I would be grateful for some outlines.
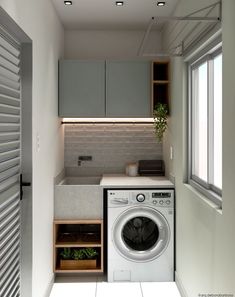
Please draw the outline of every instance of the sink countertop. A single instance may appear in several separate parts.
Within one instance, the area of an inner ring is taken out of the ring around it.
[[[140,176],[132,177],[122,174],[104,174],[101,180],[100,185],[105,187],[109,186],[113,187],[115,186],[120,187],[118,186],[143,187],[155,187],[173,188],[174,184],[169,180],[165,177],[161,176]]]

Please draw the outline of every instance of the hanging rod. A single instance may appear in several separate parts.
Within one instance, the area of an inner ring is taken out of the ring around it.
[[[220,17],[161,17],[155,18],[157,17],[152,17],[150,21],[138,51],[138,56],[142,55],[146,56],[146,55],[149,56],[149,54],[145,54],[145,55],[143,53],[145,46],[152,28],[155,23],[156,25],[156,20],[169,20],[188,21],[205,22],[209,23],[210,22],[217,23],[221,21]],[[171,53],[167,54],[159,53],[157,53],[153,55],[156,56],[167,56],[172,55]]]
[[[155,23],[156,22],[155,17],[152,17],[150,21],[146,31],[143,39],[141,43],[140,47],[138,51],[138,56],[140,56],[143,52],[146,42],[151,31],[152,27]]]
[[[182,57],[182,54],[181,53],[177,54],[175,54],[168,52],[170,53],[151,53],[147,54],[149,53],[142,54],[143,57],[168,57],[172,56],[177,57]]]
[[[211,8],[208,13],[207,12],[205,16],[204,14],[204,17],[208,16],[209,13],[218,5],[219,5],[219,18],[222,19],[222,5],[221,0],[220,1],[215,3],[202,8],[195,11],[191,13],[186,15],[185,17],[189,17],[193,16],[198,13],[206,10],[210,8]],[[178,22],[177,23],[178,25]]]
[[[160,56],[182,56],[183,52],[183,48],[184,42],[185,40],[182,41],[181,45],[177,46],[177,47],[181,46],[182,48],[181,54],[175,54],[170,52],[166,53],[147,54],[143,54],[146,42],[147,42],[150,33],[153,26],[153,25],[157,23],[157,21],[163,21],[167,20],[172,21],[192,21],[202,23],[200,22],[211,23],[216,23],[214,24],[221,22],[222,10],[222,4],[221,0],[220,1],[195,11],[183,17],[152,17],[145,32],[145,33],[139,48],[138,53],[139,56]],[[219,16],[213,17],[211,17],[207,16],[218,4],[219,8]],[[210,7],[211,9],[209,12],[206,16],[195,16],[194,15],[202,11],[209,9]]]
[[[192,17],[188,16],[190,17],[184,16],[186,17],[153,17],[155,21],[160,20],[160,21],[163,20],[169,20],[173,21],[176,20],[183,21],[181,20],[189,21],[206,22],[219,22],[221,21],[220,17]]]
[[[219,3],[214,3],[216,4],[210,5],[208,6],[198,10],[194,12],[187,15],[186,17],[191,17],[197,13],[203,11],[208,10],[206,14],[202,17],[208,17],[209,15]],[[183,46],[182,47],[182,56],[184,51],[184,46],[186,43],[187,38],[192,35],[192,34],[201,24],[201,22],[199,20],[194,26],[192,30],[186,35],[182,41]],[[166,50],[168,50],[170,47],[171,49],[171,44],[174,44],[175,41],[185,29],[186,26],[184,26],[183,29],[181,29],[179,33],[177,33],[175,37],[171,41]],[[174,27],[174,29],[179,22],[179,19]],[[212,22],[212,26],[217,23],[217,22],[213,23]],[[175,30],[171,30],[170,34]]]

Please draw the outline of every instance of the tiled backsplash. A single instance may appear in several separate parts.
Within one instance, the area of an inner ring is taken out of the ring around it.
[[[124,173],[126,164],[130,162],[136,162],[142,159],[162,159],[162,144],[157,142],[154,133],[153,126],[150,124],[116,124],[67,124],[65,127],[65,168],[67,176],[80,175],[99,175],[105,173]],[[92,156],[92,161],[82,161],[80,166],[78,166],[78,156]]]

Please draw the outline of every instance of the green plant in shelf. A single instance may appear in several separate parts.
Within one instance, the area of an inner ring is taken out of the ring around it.
[[[60,255],[61,259],[66,260],[78,260],[93,259],[100,254],[95,250],[96,249],[90,248],[74,249],[68,248],[64,248],[60,253]]]
[[[81,260],[85,259],[84,249],[74,249],[73,252],[73,259],[76,260]]]
[[[168,109],[166,104],[158,103],[155,107],[154,111],[153,112],[154,125],[155,133],[156,136],[158,141],[161,142],[162,142],[163,138],[163,136],[167,128],[167,119]]]
[[[75,260],[92,259],[94,259],[98,254],[98,253],[95,249],[91,248],[84,248],[82,249],[74,249],[72,254],[72,258]]]
[[[71,248],[64,248],[60,253],[61,258],[65,260],[69,260],[72,259],[72,253]]]
[[[93,248],[86,248],[78,249],[64,248],[60,253],[60,255],[61,259],[66,260],[79,260],[90,259],[94,259],[97,255],[98,257],[98,252]]]
[[[98,253],[95,249],[91,248],[86,248],[85,250],[84,248],[84,253],[87,259],[92,259],[96,257],[97,255],[98,257]]]

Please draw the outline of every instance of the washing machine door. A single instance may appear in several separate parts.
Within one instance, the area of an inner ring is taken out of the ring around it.
[[[158,211],[150,207],[133,207],[125,211],[117,218],[112,229],[112,239],[117,250],[121,255],[129,260],[137,262],[142,262],[151,261],[160,256],[168,246],[170,235],[170,230],[169,225],[165,217]]]

